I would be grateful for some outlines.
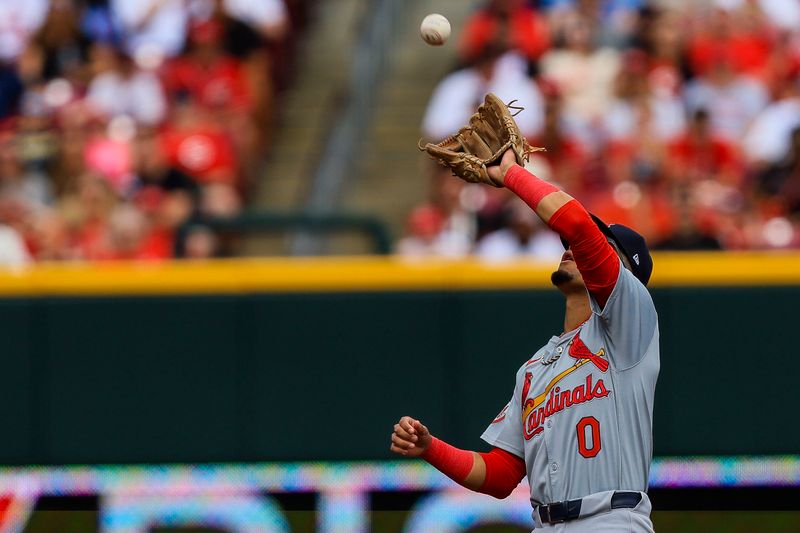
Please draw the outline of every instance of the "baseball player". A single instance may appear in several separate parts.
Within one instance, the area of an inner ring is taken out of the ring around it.
[[[507,149],[499,163],[485,167],[487,184],[507,187],[527,203],[544,222],[560,235],[567,249],[550,281],[566,298],[564,332],[553,337],[518,369],[512,398],[481,436],[493,449],[484,453],[460,450],[434,437],[420,421],[404,415],[394,427],[391,450],[407,457],[421,457],[464,487],[500,498],[507,497],[527,473],[536,529],[573,532],[652,532],[651,505],[646,493],[652,452],[652,419],[654,392],[659,368],[657,313],[646,287],[653,265],[645,240],[629,227],[606,224],[590,214],[572,197],[522,168],[515,150]]]

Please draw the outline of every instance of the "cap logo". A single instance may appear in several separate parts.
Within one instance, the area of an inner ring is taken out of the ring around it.
[[[638,267],[640,264],[639,253],[632,255],[632,258]]]

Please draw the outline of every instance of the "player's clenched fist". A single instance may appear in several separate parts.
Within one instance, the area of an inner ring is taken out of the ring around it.
[[[432,438],[427,428],[419,421],[408,416],[403,416],[394,427],[394,431],[391,436],[391,443],[390,450],[401,455],[411,457],[418,457],[424,454],[430,445]]]

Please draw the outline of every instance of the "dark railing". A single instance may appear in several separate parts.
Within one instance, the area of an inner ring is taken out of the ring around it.
[[[207,218],[192,221],[181,229],[182,236],[193,227],[198,225],[207,227],[216,232],[232,232],[240,234],[257,234],[301,231],[312,235],[328,235],[334,233],[356,233],[365,236],[370,242],[373,253],[383,255],[391,254],[392,240],[387,225],[377,217],[366,214],[345,212],[333,213],[248,211],[238,216],[229,218]]]

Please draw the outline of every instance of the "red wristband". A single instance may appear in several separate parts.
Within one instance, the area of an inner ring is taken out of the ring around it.
[[[459,449],[452,446],[432,436],[431,443],[426,451],[421,457],[433,466],[455,481],[460,483],[464,481],[472,469],[474,462],[474,457],[472,452]]]
[[[549,183],[542,180],[518,165],[513,165],[506,173],[503,184],[520,198],[530,207],[535,210],[542,199],[546,196],[554,192],[558,192],[560,189]]]

